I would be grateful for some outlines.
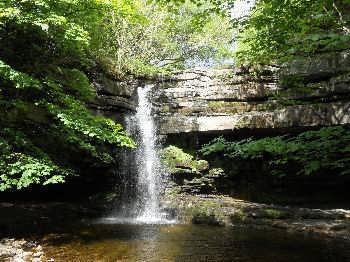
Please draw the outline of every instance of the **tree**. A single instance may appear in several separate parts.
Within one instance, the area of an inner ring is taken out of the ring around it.
[[[202,63],[209,60],[219,61],[230,56],[230,42],[232,38],[232,31],[229,24],[229,20],[225,17],[213,14],[205,18],[201,17],[203,8],[197,6],[188,1],[178,7],[169,10],[168,6],[159,5],[155,3],[151,4],[141,0],[135,1],[120,1],[114,2],[113,8],[106,14],[105,23],[100,25],[97,29],[96,38],[95,54],[98,61],[108,66],[108,70],[117,75],[128,73],[139,75],[151,74],[185,68],[190,66],[193,62]]]
[[[235,41],[238,42],[238,48],[235,53],[234,57],[237,64],[263,64],[290,61],[298,56],[306,56],[316,53],[343,50],[348,48],[350,41],[350,0],[321,0],[317,1],[309,0],[257,0],[249,15],[241,17],[232,17],[231,13],[236,0],[211,0],[209,5],[204,0],[191,0],[198,5],[207,6],[203,13],[206,15],[209,13],[222,13],[227,15],[231,20],[232,27],[235,28],[236,34]],[[172,0],[171,3],[175,5],[180,5],[184,2],[180,0]]]
[[[314,1],[290,0],[286,1],[282,0],[260,0],[256,4],[249,17],[240,21],[235,20],[238,32],[239,47],[236,54],[238,63],[264,63],[283,62],[293,59],[298,56],[306,56],[321,52],[326,52],[347,49],[350,43],[349,24],[350,1],[340,1],[326,0]]]
[[[120,125],[109,119],[92,115],[85,104],[96,95],[86,74],[93,63],[90,53],[91,43],[89,28],[84,26],[85,22],[89,22],[90,26],[101,21],[102,15],[108,4],[102,1],[93,0],[89,1],[16,0],[7,0],[0,3],[0,101],[1,108],[0,117],[0,190],[20,189],[36,184],[44,185],[64,182],[66,177],[79,174],[84,163],[79,163],[75,158],[82,157],[87,167],[112,165],[114,161],[115,147],[133,147],[134,143],[126,134]]]

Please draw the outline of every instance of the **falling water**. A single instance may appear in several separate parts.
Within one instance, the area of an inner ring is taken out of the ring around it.
[[[153,117],[152,116],[152,105],[149,97],[152,90],[152,85],[147,85],[144,87],[138,87],[138,106],[136,116],[136,120],[139,131],[139,145],[136,157],[137,172],[138,178],[137,192],[139,204],[139,210],[137,220],[144,222],[155,222],[162,219],[162,215],[159,206],[159,192],[161,173],[161,168],[159,159],[157,153],[157,144],[156,129]]]
[[[121,198],[116,204],[115,209],[109,217],[102,218],[97,222],[106,223],[131,223],[162,224],[175,223],[175,221],[167,219],[167,214],[161,211],[159,197],[161,189],[161,184],[165,184],[165,173],[158,156],[157,152],[159,148],[158,143],[156,126],[152,114],[152,105],[150,98],[153,85],[147,85],[138,89],[138,105],[136,114],[128,115],[125,120],[126,130],[133,136],[136,141],[138,146],[135,152],[124,152],[123,157],[121,160],[119,174],[123,182],[119,184],[116,190],[122,192]]]

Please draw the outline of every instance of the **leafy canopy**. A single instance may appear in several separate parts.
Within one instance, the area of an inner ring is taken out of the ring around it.
[[[230,42],[233,34],[228,18],[215,14],[207,16],[202,16],[203,7],[199,7],[189,1],[184,1],[182,5],[170,8],[167,4],[162,5],[151,1],[133,0],[135,1],[116,1],[113,8],[105,14],[107,23],[103,23],[96,27],[93,34],[94,52],[98,60],[110,72],[115,75],[129,73],[136,75],[150,75],[170,72],[174,70],[186,68],[195,64],[202,64],[219,62],[231,56]]]
[[[207,6],[204,11],[204,15],[215,13],[221,13],[226,14],[231,21],[231,25],[235,30],[235,41],[239,44],[234,56],[237,64],[264,64],[288,61],[298,56],[307,56],[315,53],[342,50],[348,48],[350,41],[350,0],[292,0],[250,0],[256,3],[248,15],[240,16],[239,15],[231,16],[236,0],[212,0],[208,1],[198,0],[191,1],[200,6]],[[172,0],[171,3],[176,6],[183,4],[183,0]]]
[[[256,4],[248,18],[235,20],[235,24],[237,29],[237,37],[239,44],[236,55],[238,63],[262,63],[283,62],[293,59],[298,56],[308,56],[316,53],[342,50],[348,48],[350,42],[349,11],[350,1],[324,0],[313,1],[307,0],[259,0]]]
[[[45,185],[64,182],[70,176],[81,174],[83,168],[106,167],[114,164],[116,150],[120,147],[134,147],[134,142],[126,135],[121,125],[109,119],[93,115],[86,105],[96,96],[88,75],[94,63],[94,58],[91,53],[92,45],[91,28],[102,21],[105,12],[110,5],[107,1],[33,0],[7,0],[0,3],[0,104],[1,108],[0,119],[0,191],[26,188],[34,184]]]

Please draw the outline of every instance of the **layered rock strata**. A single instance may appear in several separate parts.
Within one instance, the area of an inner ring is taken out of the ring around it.
[[[157,115],[161,134],[172,134],[194,132],[230,131],[244,128],[253,129],[270,129],[302,127],[324,126],[350,123],[350,51],[335,53],[325,54],[310,58],[303,58],[281,67],[273,66],[258,68],[241,68],[216,70],[208,69],[194,69],[180,72],[169,78],[157,81],[155,85],[154,101],[158,109]]]
[[[102,114],[107,116],[116,113],[121,113],[131,111],[135,111],[137,106],[136,89],[139,84],[138,80],[125,80],[123,81],[111,79],[104,75],[101,74],[95,77],[94,86],[97,92],[97,96],[95,100],[91,102],[90,107]]]

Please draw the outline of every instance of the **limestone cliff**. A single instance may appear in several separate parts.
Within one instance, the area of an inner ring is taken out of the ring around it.
[[[302,58],[283,66],[272,66],[257,68],[209,69],[194,69],[176,73],[172,77],[156,81],[155,88],[154,101],[158,109],[157,115],[161,134],[170,134],[194,132],[214,132],[229,131],[241,129],[266,129],[303,128],[341,124],[350,124],[350,51],[321,54],[311,58]]]
[[[99,114],[110,117],[119,121],[123,120],[123,113],[135,112],[137,104],[136,89],[139,84],[139,81],[135,79],[119,80],[114,79],[104,74],[99,74],[94,77],[94,86],[97,92],[97,96],[95,100],[91,102],[90,107],[94,110]]]

